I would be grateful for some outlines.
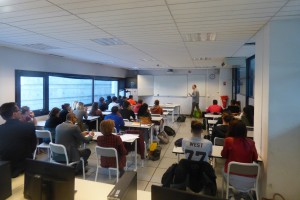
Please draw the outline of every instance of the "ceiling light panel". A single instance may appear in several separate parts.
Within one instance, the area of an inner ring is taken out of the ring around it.
[[[97,39],[93,39],[91,40],[101,45],[106,46],[122,45],[123,45],[127,44],[123,41],[117,38],[101,38]]]

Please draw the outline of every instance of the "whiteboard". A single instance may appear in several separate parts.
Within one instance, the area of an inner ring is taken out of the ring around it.
[[[168,75],[164,76],[154,76],[154,96],[179,96],[186,97],[188,94],[187,85],[188,81],[187,79],[187,75]]]
[[[141,96],[152,96],[154,91],[153,87],[154,85],[154,77],[151,75],[139,75],[137,76],[138,88],[138,95]]]
[[[192,85],[195,84],[196,84],[198,91],[199,89],[200,96],[206,96],[206,76],[204,75],[188,75],[188,89],[189,93],[192,93]]]

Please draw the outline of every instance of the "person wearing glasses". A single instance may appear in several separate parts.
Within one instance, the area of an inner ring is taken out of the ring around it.
[[[35,151],[37,139],[35,133],[35,127],[33,123],[24,123],[20,121],[21,117],[21,111],[15,102],[5,103],[1,105],[0,110],[0,114],[2,118],[6,121],[4,124],[0,125],[0,161],[10,161],[11,175],[13,178],[24,172],[25,166],[25,162],[26,158],[33,158],[33,152]]]

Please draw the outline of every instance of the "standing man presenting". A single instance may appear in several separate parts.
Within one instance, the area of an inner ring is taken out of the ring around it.
[[[191,117],[192,119],[193,115],[194,109],[196,106],[196,108],[200,114],[201,112],[199,108],[199,96],[200,98],[199,92],[197,88],[196,84],[194,84],[192,85],[192,89],[193,91],[191,95],[189,92],[189,94],[192,98],[192,106],[190,118]]]

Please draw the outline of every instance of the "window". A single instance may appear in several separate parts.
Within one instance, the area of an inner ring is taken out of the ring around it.
[[[21,76],[20,79],[20,89],[21,87],[20,96],[20,106],[26,106],[30,107],[31,110],[42,110],[44,107],[44,92],[43,94],[44,88],[44,78],[42,77],[33,77]]]
[[[63,104],[66,103],[70,103],[71,105],[75,101],[83,102],[85,104],[90,104],[94,101],[92,100],[93,88],[93,80],[91,79],[84,79],[68,78],[52,76],[49,76],[49,110],[50,110],[54,107],[59,107]]]
[[[86,105],[91,105],[94,101],[98,101],[101,96],[105,97],[109,95],[117,97],[120,85],[123,89],[125,79],[121,79],[106,77],[99,77],[79,75],[65,74],[41,72],[37,72],[20,70],[15,70],[16,102],[19,106],[29,106],[32,111],[34,111],[36,116],[45,115],[54,107],[61,107],[62,104],[67,103],[73,104],[74,101],[78,101],[82,102]]]
[[[118,96],[118,81],[111,81],[99,80],[95,80],[94,83],[94,101],[99,101],[100,96],[101,97],[105,97],[104,98],[110,95],[111,96]]]

